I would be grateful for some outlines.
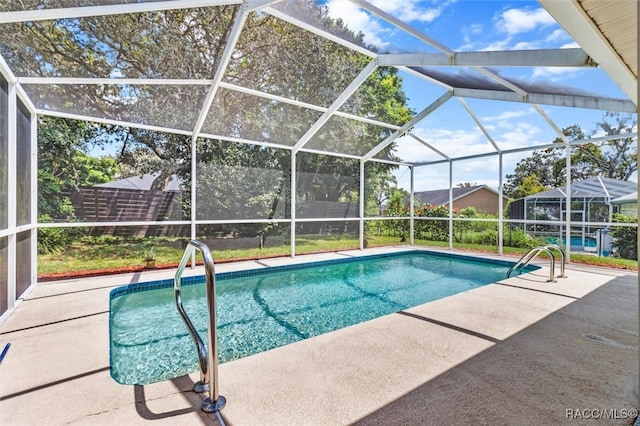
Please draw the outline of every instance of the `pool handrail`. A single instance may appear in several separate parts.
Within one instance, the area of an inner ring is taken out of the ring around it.
[[[196,382],[193,388],[195,392],[200,393],[204,392],[208,389],[209,397],[202,402],[201,409],[206,412],[217,412],[226,406],[226,397],[219,395],[218,380],[218,361],[217,338],[216,306],[215,273],[214,261],[208,246],[199,240],[190,240],[188,243],[175,275],[174,284],[175,299],[177,308],[196,346],[200,368],[200,381]],[[180,290],[182,275],[187,264],[193,256],[196,249],[203,254],[206,282],[206,294],[208,311],[208,355],[207,349],[184,309]]]
[[[555,282],[555,257],[550,247],[544,246],[538,246],[531,249],[516,262],[509,270],[506,275],[507,278],[509,278],[512,272],[517,271],[519,274],[521,270],[538,256],[542,252],[546,252],[550,257],[550,276],[547,282]],[[564,253],[563,258],[564,260]]]
[[[544,246],[548,249],[557,251],[560,253],[561,261],[561,271],[557,278],[566,278],[565,272],[566,260],[565,252],[564,251],[559,245],[555,244],[548,244]]]

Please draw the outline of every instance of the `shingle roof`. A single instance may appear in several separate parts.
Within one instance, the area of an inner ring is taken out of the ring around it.
[[[421,204],[427,203],[433,206],[449,204],[449,189],[438,189],[440,190],[423,191],[414,193],[417,201]],[[454,201],[481,189],[485,188],[495,192],[497,192],[485,185],[477,185],[479,186],[465,187],[457,187],[452,189],[453,193],[452,199]]]
[[[95,185],[95,187],[110,188],[137,190],[152,190],[154,183],[161,173],[156,172],[155,173],[139,175],[101,184]],[[181,179],[174,175],[172,175],[164,184],[160,189],[164,191],[181,191]]]

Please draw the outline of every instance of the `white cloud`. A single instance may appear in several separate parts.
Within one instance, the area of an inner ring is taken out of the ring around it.
[[[379,48],[384,49],[389,46],[389,42],[384,41],[385,33],[389,34],[389,30],[385,30],[378,21],[374,20],[371,16],[352,3],[339,0],[331,0],[326,3],[329,16],[335,19],[339,18],[346,23],[349,28],[356,33],[361,32],[364,34],[364,41],[368,44],[373,45]]]
[[[369,13],[350,2],[342,0],[329,0],[326,4],[329,16],[335,19],[340,18],[352,31],[364,33],[364,42],[385,50],[390,44],[387,40],[397,29],[385,28],[377,18],[372,17]],[[437,7],[424,7],[419,0],[374,0],[370,3],[406,23],[417,22],[426,23],[431,22],[440,16],[443,10],[449,5],[450,1],[439,2]]]
[[[443,10],[446,6],[447,2],[440,3],[438,7],[431,8],[421,6],[419,0],[374,0],[370,3],[379,8],[405,22],[430,22],[439,17]]]
[[[549,43],[565,40],[571,40],[570,38],[564,29],[555,29],[551,34],[546,37],[545,41]]]
[[[535,67],[531,77],[534,79],[544,79],[545,81],[549,81],[556,82],[573,78],[575,78],[581,71],[578,69],[562,67]]]
[[[496,25],[498,29],[510,35],[518,34],[531,31],[541,26],[556,24],[554,20],[545,9],[540,8],[535,10],[521,9],[508,9],[501,13],[497,19]]]
[[[514,118],[518,118],[536,113],[535,109],[531,108],[526,110],[514,111],[506,111],[499,115],[495,116],[488,116],[482,117],[481,121],[492,122],[503,122],[514,119]]]

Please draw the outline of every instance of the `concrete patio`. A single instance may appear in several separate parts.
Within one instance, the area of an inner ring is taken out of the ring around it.
[[[492,424],[545,425],[593,423],[593,417],[601,417],[597,424],[633,424],[638,408],[638,275],[634,272],[571,265],[567,269],[568,277],[547,284],[548,268],[513,278],[273,350],[220,365],[219,374],[220,392],[229,401],[219,416],[203,413],[199,407],[204,396],[191,392],[197,373],[146,386],[119,386],[109,375],[108,291],[117,286],[169,277],[175,271],[162,271],[45,283],[37,285],[0,328],[0,348],[9,341],[12,345],[0,367],[0,425],[71,424],[94,425],[170,424],[285,425],[413,425]],[[218,265],[217,272],[381,252],[381,248],[358,251]],[[203,274],[199,267],[188,274]]]

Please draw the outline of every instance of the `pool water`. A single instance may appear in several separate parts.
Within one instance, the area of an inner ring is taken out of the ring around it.
[[[360,257],[350,259],[262,269],[216,275],[217,297],[218,346],[220,362],[230,361],[342,328],[504,279],[512,262],[490,261],[446,254],[413,251],[407,253]],[[197,371],[198,361],[194,344],[176,309],[173,288],[173,279],[119,287],[112,290],[110,307],[111,375],[118,382],[124,384],[145,384],[169,379]],[[207,322],[204,277],[183,278],[182,292],[184,308],[206,343]]]
[[[596,238],[592,237],[584,237],[584,246],[583,245],[583,241],[582,237],[578,236],[570,236],[570,242],[572,247],[583,247],[593,248],[597,247],[597,242]],[[551,237],[547,239],[549,243],[558,244],[558,237]],[[562,244],[566,246],[566,237],[562,237]]]

